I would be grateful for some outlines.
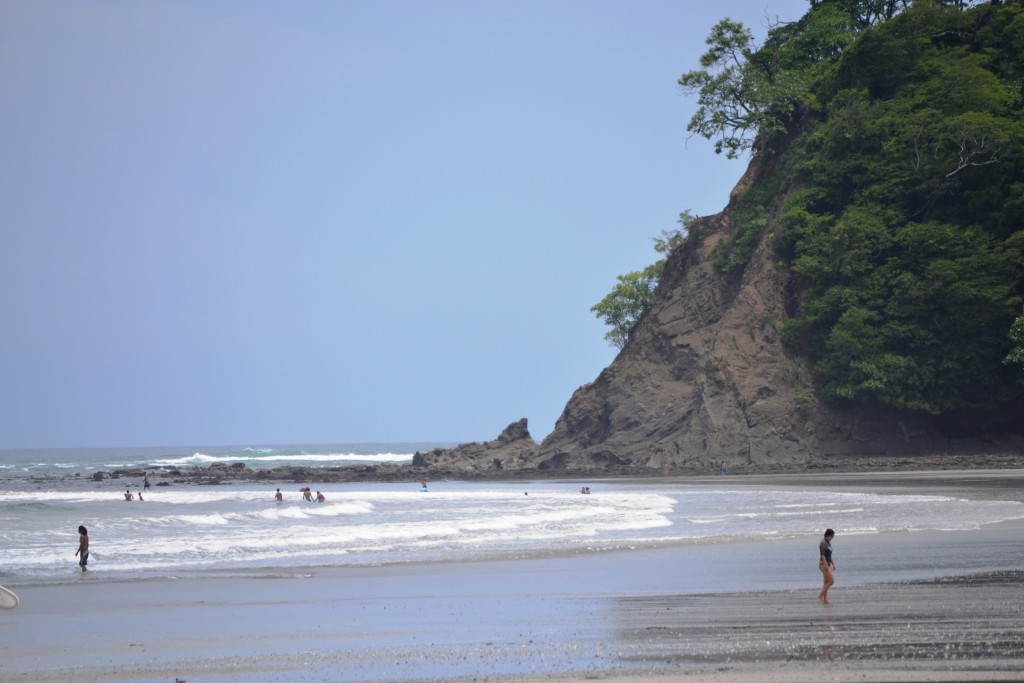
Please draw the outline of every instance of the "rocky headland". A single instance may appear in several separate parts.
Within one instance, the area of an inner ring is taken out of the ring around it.
[[[416,453],[410,463],[328,467],[288,466],[255,470],[242,462],[175,468],[137,467],[95,472],[89,475],[38,476],[26,478],[23,485],[40,487],[56,482],[72,487],[140,490],[147,472],[153,487],[184,486],[225,486],[241,483],[263,483],[269,486],[292,484],[315,485],[354,482],[410,482],[448,480],[471,480],[592,479],[624,477],[700,476],[720,475],[722,462],[726,462],[728,475],[763,474],[921,471],[987,469],[1024,469],[1024,451],[922,452],[894,455],[848,452],[797,460],[770,461],[766,459],[720,461],[710,457],[670,460],[606,461],[564,460],[561,467],[541,466],[545,446],[536,442],[529,433],[527,420],[523,418],[510,424],[495,440],[479,443],[466,443],[451,449],[435,449],[425,453]]]
[[[720,471],[723,464],[733,473],[1021,467],[1024,463],[1024,438],[1018,433],[952,430],[944,420],[904,411],[833,407],[815,397],[813,369],[783,344],[780,326],[793,306],[788,275],[767,238],[758,243],[740,274],[724,274],[715,266],[714,249],[737,230],[737,202],[774,160],[769,154],[755,159],[732,193],[725,211],[696,220],[685,243],[669,256],[652,305],[638,322],[617,358],[592,382],[579,388],[569,400],[552,433],[536,445],[529,436],[525,418],[509,426],[497,440],[418,455],[414,467],[464,476],[566,476],[704,474]],[[778,216],[771,214],[767,234]]]
[[[865,463],[877,468],[955,460],[967,466],[981,466],[992,453],[1010,454],[1015,462],[1024,450],[1024,440],[1019,433],[955,432],[944,420],[904,411],[833,407],[816,398],[812,368],[783,344],[781,326],[791,308],[789,276],[768,239],[760,241],[740,275],[720,273],[712,256],[717,245],[737,229],[736,205],[740,196],[754,183],[772,158],[757,158],[734,190],[729,206],[720,214],[697,219],[682,247],[670,255],[650,309],[641,318],[618,357],[593,382],[576,390],[553,429],[525,465],[540,471],[619,469],[709,471],[724,462],[733,471],[758,471],[824,469],[861,469]],[[777,215],[770,216],[766,234],[770,234]]]

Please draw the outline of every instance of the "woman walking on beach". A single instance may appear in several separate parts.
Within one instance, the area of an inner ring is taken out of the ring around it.
[[[830,528],[825,531],[823,539],[819,544],[819,569],[823,575],[823,587],[817,598],[824,604],[831,604],[828,599],[828,590],[835,582],[834,577],[835,565],[832,559],[832,554],[831,541],[835,535],[833,530]]]
[[[80,525],[78,529],[80,536],[80,542],[79,547],[75,554],[76,556],[80,556],[79,563],[82,572],[87,572],[87,566],[86,568],[89,552],[89,542],[88,533],[86,527]]]

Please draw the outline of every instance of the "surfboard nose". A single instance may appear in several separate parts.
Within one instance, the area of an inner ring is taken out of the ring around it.
[[[0,608],[12,609],[18,607],[19,601],[17,595],[8,589],[0,585]]]

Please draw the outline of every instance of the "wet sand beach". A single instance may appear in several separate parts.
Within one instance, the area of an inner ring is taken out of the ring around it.
[[[100,567],[69,582],[18,586],[5,579],[23,601],[18,609],[0,611],[0,681],[418,681],[492,680],[603,681],[999,681],[1024,680],[1024,523],[1018,520],[969,531],[870,534],[836,537],[837,582],[828,607],[818,603],[817,538],[695,545],[518,560],[320,569],[302,572],[254,572],[249,576],[105,581]],[[1020,474],[972,473],[997,498],[1020,499]],[[907,488],[951,490],[958,475],[904,477]],[[871,488],[874,475],[850,475],[842,485]]]

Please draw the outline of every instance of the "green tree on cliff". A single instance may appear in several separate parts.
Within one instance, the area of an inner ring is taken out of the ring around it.
[[[654,291],[664,266],[664,260],[662,259],[641,270],[617,276],[617,284],[604,298],[590,309],[596,316],[604,321],[610,328],[604,336],[611,345],[620,349],[624,346],[633,327],[646,310],[650,307]]]
[[[775,156],[763,178],[783,193],[753,187],[742,202],[758,204],[768,220],[755,238],[771,235],[782,263],[789,267],[791,312],[784,331],[791,348],[812,360],[823,397],[836,404],[855,403],[944,416],[950,424],[963,416],[1020,415],[1024,405],[1018,369],[1024,367],[1024,324],[1020,317],[1024,287],[1024,3],[947,0],[812,0],[809,12],[798,21],[772,26],[762,46],[754,45],[749,30],[727,18],[713,28],[699,70],[684,73],[678,84],[699,101],[688,129],[713,141],[718,151],[735,158],[747,150]],[[745,260],[754,249],[734,251]]]
[[[599,302],[590,309],[597,317],[605,322],[610,328],[604,338],[615,348],[623,348],[634,325],[652,304],[654,290],[662,274],[667,255],[684,241],[690,223],[696,218],[688,211],[683,211],[677,222],[683,227],[675,230],[662,230],[660,236],[653,238],[655,251],[663,256],[654,263],[641,270],[617,276],[618,284]]]

